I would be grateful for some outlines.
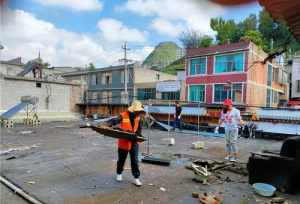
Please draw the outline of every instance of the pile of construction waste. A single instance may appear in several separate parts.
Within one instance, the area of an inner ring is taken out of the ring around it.
[[[218,183],[223,182],[228,182],[232,180],[227,176],[222,171],[232,172],[243,176],[247,176],[248,174],[247,167],[246,169],[246,164],[242,163],[235,163],[222,161],[206,160],[195,160],[191,164],[186,166],[186,168],[193,171],[194,173],[194,180],[203,184],[209,184],[214,182],[217,181]]]

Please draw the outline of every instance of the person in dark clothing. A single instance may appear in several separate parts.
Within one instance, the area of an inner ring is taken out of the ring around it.
[[[174,129],[179,128],[181,131],[181,118],[182,108],[177,100],[175,103],[175,107],[174,122]]]
[[[118,139],[118,158],[117,167],[116,174],[117,172],[116,180],[120,182],[122,181],[122,174],[128,153],[129,153],[131,162],[131,166],[132,174],[134,178],[134,184],[137,186],[142,186],[142,183],[139,178],[140,174],[138,163],[139,143],[136,141],[132,141],[124,139]],[[124,131],[133,132],[141,137],[142,127],[140,117],[144,112],[142,104],[138,101],[134,101],[127,111],[122,113],[116,118],[110,120],[106,123],[110,126],[120,124],[119,128]]]

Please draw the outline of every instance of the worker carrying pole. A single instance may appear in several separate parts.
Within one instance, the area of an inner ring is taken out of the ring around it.
[[[116,174],[116,180],[121,183],[122,179],[122,174],[124,166],[128,153],[130,154],[132,174],[134,178],[134,182],[133,183],[137,186],[142,186],[142,183],[139,178],[140,174],[138,162],[139,146],[139,142],[135,141],[131,141],[126,139],[118,139],[118,157]],[[107,124],[111,126],[119,124],[120,129],[124,131],[131,132],[141,136],[142,126],[140,117],[145,113],[143,106],[141,102],[136,100],[130,106],[127,111],[122,112],[119,116],[108,121]]]

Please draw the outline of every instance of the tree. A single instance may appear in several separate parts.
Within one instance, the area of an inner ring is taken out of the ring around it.
[[[248,31],[253,30],[257,30],[258,24],[257,16],[254,14],[250,14],[249,17],[248,17],[241,22],[240,25],[241,26],[244,33],[246,33]]]
[[[259,15],[259,20],[258,31],[262,34],[264,43],[264,47],[266,52],[278,52],[278,50],[282,50],[283,49],[292,53],[293,53],[300,49],[300,44],[297,42],[288,29],[286,25],[280,22],[274,21],[267,11],[263,10],[262,10]]]
[[[96,69],[95,65],[91,62],[91,64],[90,62],[87,68],[88,68],[88,70],[92,71]]]
[[[211,19],[211,28],[217,33],[216,37],[218,44],[223,44],[227,42],[232,42],[230,43],[238,42],[242,39],[243,40],[248,39],[252,41],[263,48],[265,52],[272,53],[280,53],[288,51],[292,54],[293,53],[300,49],[300,44],[298,43],[290,32],[285,24],[273,20],[269,13],[263,10],[259,14],[259,18],[254,14],[250,14],[249,17],[238,23],[236,23],[232,20],[225,20],[221,18],[217,18]]]
[[[212,45],[213,43],[213,38],[207,35],[202,35],[196,31],[194,30],[189,30],[184,32],[183,32],[179,38],[179,39],[183,45],[183,46],[185,49],[190,48],[195,48],[208,47]]]
[[[247,32],[251,30],[253,31],[257,30],[257,18],[255,14],[250,14],[246,19],[237,24],[234,20],[230,19],[231,20],[225,20],[222,18],[212,18],[210,24],[212,29],[217,32],[217,40],[219,44],[223,44],[227,42],[232,42],[230,43],[238,42],[246,33]]]
[[[229,20],[227,21],[221,18],[212,18],[210,24],[212,29],[217,32],[217,36],[216,37],[219,44],[223,44],[227,42],[234,42],[235,37],[237,32],[237,27],[236,23],[232,20]]]
[[[210,47],[213,43],[213,38],[207,35],[203,35],[205,36],[201,36],[203,37],[199,39],[200,43],[200,47],[205,47],[203,48]]]
[[[244,36],[239,39],[242,40],[250,40],[260,47],[263,48],[264,48],[264,43],[262,35],[257,31],[253,30],[249,30],[248,32],[247,30]]]

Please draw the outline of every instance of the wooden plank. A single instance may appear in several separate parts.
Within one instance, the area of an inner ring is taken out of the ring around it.
[[[125,139],[133,141],[143,142],[147,140],[144,137],[138,136],[134,133],[128,132],[123,131],[114,129],[109,127],[101,127],[91,126],[92,129],[97,132],[104,135],[109,137],[121,139]]]

